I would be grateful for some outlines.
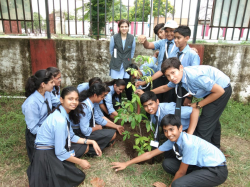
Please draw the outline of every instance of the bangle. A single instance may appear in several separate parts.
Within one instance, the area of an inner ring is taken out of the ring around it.
[[[87,144],[87,138],[85,138],[84,144]]]

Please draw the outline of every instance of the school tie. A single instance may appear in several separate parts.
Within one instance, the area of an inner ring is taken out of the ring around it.
[[[168,53],[170,45],[172,44],[172,41],[168,41],[167,44],[167,53]]]
[[[176,157],[178,160],[182,160],[182,157],[179,151],[179,148],[176,142],[175,142],[173,146],[173,149],[176,155]]]
[[[51,111],[50,106],[49,108],[49,104],[47,98],[44,102],[46,103],[47,107],[48,114],[47,114],[48,116]]]
[[[158,141],[159,143],[159,128],[158,121],[158,117],[156,115],[154,116],[155,118],[156,123],[155,121],[156,128],[155,131],[158,130],[157,134],[157,138],[156,136],[155,141]]]
[[[54,91],[56,90],[52,91],[53,95],[56,96],[56,91]]]
[[[181,97],[182,97],[182,89],[181,85],[182,87],[182,82],[180,82],[179,84],[178,82],[178,86],[177,95],[178,95],[176,101],[175,115],[181,118],[181,110],[182,98],[178,98]]]
[[[69,144],[68,140],[69,134],[68,135],[66,139],[65,149],[68,151],[70,151]],[[67,122],[67,126],[70,131],[70,123],[66,118]],[[66,132],[70,133],[68,131]],[[70,146],[71,146],[71,145],[70,144]]]
[[[182,52],[177,52],[177,57],[180,61],[180,56],[184,53]]]
[[[90,127],[94,127],[94,106],[92,109],[92,115],[90,121]]]

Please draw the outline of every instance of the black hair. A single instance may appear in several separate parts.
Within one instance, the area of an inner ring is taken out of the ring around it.
[[[179,116],[171,114],[167,114],[169,115],[165,115],[161,121],[161,125],[162,127],[170,125],[175,126],[177,126],[178,130],[180,128],[181,124],[181,120]]]
[[[164,61],[161,66],[161,70],[164,75],[166,71],[166,70],[172,67],[178,69],[180,68],[181,63],[178,58],[174,57],[170,58],[169,58]]]
[[[104,83],[103,84],[105,88],[105,92],[110,92],[110,88]]]
[[[185,37],[188,36],[190,37],[191,35],[191,31],[189,27],[187,26],[180,26],[174,30],[174,33],[178,32],[179,34]]]
[[[125,19],[120,19],[122,20],[119,20],[118,26],[120,29],[121,24],[126,23],[127,23],[127,24],[129,28],[130,22],[129,21]],[[119,31],[120,33],[120,30]]]
[[[157,24],[154,28],[154,32],[157,36],[159,30],[163,28],[164,27],[164,23],[161,23]]]
[[[130,64],[129,64],[128,68],[132,68],[138,70],[138,66],[132,63]],[[131,75],[131,71],[129,70],[126,72],[130,75]]]
[[[98,77],[94,77],[90,79],[89,82],[89,86],[90,86],[95,83],[102,83],[102,80]]]
[[[83,108],[82,104],[78,104],[78,105],[75,109],[70,111],[69,114],[69,119],[75,124],[79,124],[80,122],[80,118],[81,118],[80,114],[82,114],[84,117],[85,115],[84,111],[83,113]],[[61,95],[62,99],[65,99],[65,95],[66,96],[72,92],[76,92],[79,96],[79,93],[78,91],[75,87],[71,86],[67,86],[69,87],[65,87],[62,91]],[[62,104],[58,105],[55,109],[54,107],[53,111],[51,112],[52,114],[55,110],[59,110],[61,112],[59,108],[59,106]]]
[[[25,96],[28,97],[37,90],[38,90],[42,82],[44,82],[46,84],[53,78],[52,73],[48,72],[47,70],[43,69],[44,70],[39,70],[33,75],[29,77],[26,83],[25,88]]]
[[[155,93],[151,91],[147,91],[145,92],[141,95],[140,100],[142,105],[146,102],[150,100],[157,102],[155,101],[157,101],[157,97]]]
[[[58,68],[54,67],[48,67],[47,70],[49,72],[51,72],[53,77],[55,78],[60,72],[60,70]],[[54,86],[56,90],[56,94],[59,95],[59,89],[60,91],[59,86]]]
[[[118,85],[118,87],[122,85],[122,86],[126,86],[126,82],[122,79],[115,79],[109,82],[105,82],[107,86],[110,86],[116,84],[117,87]]]
[[[96,83],[92,84],[88,90],[85,90],[81,92],[79,97],[79,101],[82,102],[88,98],[89,97],[94,95],[95,93],[98,96],[103,94],[106,90],[106,86],[104,84],[100,83]]]

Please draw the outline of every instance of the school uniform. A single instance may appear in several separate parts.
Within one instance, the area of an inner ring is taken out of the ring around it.
[[[134,55],[135,51],[135,47],[136,45],[134,36],[130,34],[127,34],[127,36],[126,40],[122,40],[121,38],[121,34],[119,33],[111,37],[109,50],[110,50],[111,57],[110,66],[109,64],[110,70],[110,75],[112,79],[122,79],[126,82],[126,86],[130,80],[130,75],[125,71],[132,62],[132,59]],[[130,100],[132,99],[132,90],[130,87],[129,89],[125,88],[127,98]]]
[[[70,121],[69,116],[65,110],[61,105],[58,110],[56,110],[51,114],[48,117],[43,123],[39,130],[35,141],[36,149],[33,159],[27,171],[30,186],[34,186],[41,187],[45,186],[62,187],[66,187],[77,186],[82,183],[85,178],[85,174],[81,170],[76,167],[74,163],[66,161],[70,156],[75,154],[75,158],[76,157],[80,158],[86,151],[87,145],[80,144],[76,144],[80,137],[76,136],[72,130],[70,126]],[[70,138],[70,141],[67,139]]]
[[[100,117],[98,113],[94,110],[94,105],[88,97],[86,100],[82,102],[83,104],[83,112],[85,113],[84,117],[81,113],[81,117],[80,122],[78,125],[74,124],[71,123],[71,125],[75,134],[81,137],[91,139],[96,141],[102,151],[105,147],[107,147],[110,141],[114,135],[115,134],[115,130],[111,129],[103,129],[92,132],[92,127],[95,127],[96,121],[102,124],[99,125],[105,126],[108,122],[101,117]],[[95,151],[91,145],[89,148],[89,154],[96,155]]]
[[[34,151],[34,142],[37,133],[44,120],[45,120],[52,108],[52,106],[56,107],[59,103],[60,105],[60,100],[56,97],[51,97],[51,93],[49,92],[45,92],[44,97],[37,91],[36,91],[28,97],[25,101],[22,106],[22,113],[23,113],[25,117],[25,121],[27,126],[25,135],[26,141],[26,147],[28,155],[30,162]]]
[[[89,83],[88,82],[84,82],[86,83],[79,84],[77,87],[78,92],[80,93],[85,90],[88,90],[89,88]]]
[[[175,57],[176,52],[178,49],[175,44],[174,39],[172,40],[165,39],[161,40],[154,42],[154,50],[159,49],[157,71],[161,71],[161,67],[162,63],[163,62],[167,59],[171,57]],[[169,92],[162,93],[160,94],[156,94],[158,99],[159,99],[160,103],[165,102],[176,102],[176,98],[174,93],[173,91],[169,91]],[[165,85],[169,82],[167,78],[164,75],[153,81],[153,88],[155,88]]]
[[[111,114],[119,108],[119,106],[115,106],[116,104],[116,102],[121,102],[121,94],[119,95],[117,95],[114,89],[114,86],[109,86],[110,90],[110,91],[106,96],[103,101],[103,102],[105,105],[108,111],[109,116]]]
[[[60,86],[58,92],[58,93],[57,95],[57,91],[55,87],[53,87],[53,89],[51,93],[52,97],[58,97],[56,98],[60,99]]]
[[[179,169],[181,162],[189,165],[186,175],[182,177],[175,180],[171,185],[173,187],[178,187],[183,186],[188,187],[199,186],[217,186],[223,183],[227,178],[228,172],[226,164],[226,159],[222,152],[216,147],[210,143],[196,136],[181,132],[177,142],[172,142],[169,140],[167,141],[159,147],[159,151],[168,151],[174,149],[176,154],[176,158],[167,158],[163,161],[162,165],[165,171],[173,175],[175,175]]]
[[[183,76],[181,81],[182,85],[189,93],[197,98],[206,98],[210,94],[213,87],[215,83],[222,87],[226,91],[221,97],[209,104],[203,107],[202,112],[197,125],[196,130],[194,134],[210,142],[214,145],[219,148],[220,146],[221,125],[219,119],[232,93],[232,89],[230,83],[230,78],[218,69],[211,66],[204,65],[194,66],[185,67],[183,71]],[[173,82],[169,82],[168,87],[178,87]]]

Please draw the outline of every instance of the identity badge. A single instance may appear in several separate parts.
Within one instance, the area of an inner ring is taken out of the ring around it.
[[[117,58],[117,50],[118,49],[114,48],[114,58]]]
[[[151,140],[150,145],[151,146],[157,148],[159,147],[159,143],[160,142]]]
[[[71,156],[75,156],[75,151],[73,150],[71,150],[70,153]]]

